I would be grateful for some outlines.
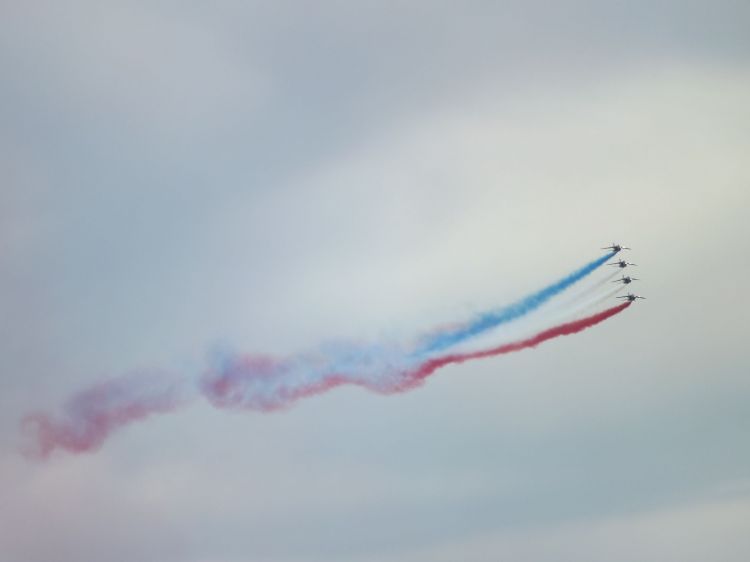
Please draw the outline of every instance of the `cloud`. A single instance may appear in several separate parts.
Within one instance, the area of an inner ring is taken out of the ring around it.
[[[750,515],[750,502],[745,498],[726,501],[701,503],[648,512],[634,513],[619,517],[575,522],[527,530],[494,533],[465,540],[442,543],[433,547],[383,556],[366,556],[355,559],[359,562],[373,562],[387,559],[394,562],[403,560],[439,562],[460,559],[468,562],[498,559],[541,562],[573,559],[583,561],[611,560],[615,562],[625,562],[649,559],[653,560],[697,562],[716,557],[729,562],[739,562],[745,559],[750,549],[750,544],[743,524]]]
[[[2,198],[3,265],[15,278],[3,277],[2,399],[3,445],[0,540],[11,560],[245,560],[251,551],[263,559],[485,559],[487,551],[536,560],[559,553],[626,559],[633,536],[642,558],[746,558],[745,504],[698,502],[709,491],[746,479],[747,376],[745,289],[748,247],[748,86],[745,9],[670,2],[615,6],[582,2],[538,11],[513,3],[485,9],[416,3],[398,12],[385,4],[322,4],[306,14],[293,2],[262,9],[248,3],[181,9],[177,15],[162,7],[14,4],[3,12],[4,119],[15,149]],[[27,408],[46,407],[78,387],[144,364],[163,367],[186,354],[185,373],[202,372],[204,347],[217,337],[247,351],[296,352],[329,337],[374,341],[407,335],[503,303],[569,269],[613,237],[631,244],[649,305],[582,339],[441,374],[421,392],[388,399],[346,388],[303,403],[282,416],[225,415],[200,406],[123,431],[94,457],[61,458],[40,469],[15,457],[16,421]]]
[[[85,2],[65,7],[52,3],[19,4],[8,10],[2,24],[7,73],[26,98],[66,114],[83,129],[105,125],[110,128],[109,138],[147,131],[151,134],[164,134],[173,141],[181,137],[203,134],[241,122],[258,109],[268,91],[268,84],[252,61],[238,55],[224,37],[172,11],[135,3],[124,5]]]

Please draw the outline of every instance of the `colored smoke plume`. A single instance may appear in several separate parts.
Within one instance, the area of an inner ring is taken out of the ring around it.
[[[632,303],[626,302],[598,313],[578,320],[559,325],[539,333],[529,338],[488,349],[473,352],[452,354],[428,360],[408,376],[412,379],[417,380],[423,380],[432,374],[438,369],[451,364],[459,364],[468,361],[501,355],[535,347],[544,342],[557,337],[575,334],[596,325],[628,308]]]
[[[190,393],[186,384],[164,373],[140,373],[135,375],[128,375],[102,382],[76,394],[67,402],[64,409],[66,415],[62,418],[55,418],[43,413],[32,413],[22,419],[22,430],[29,437],[30,445],[22,451],[31,458],[46,458],[53,450],[58,448],[77,453],[97,450],[109,435],[119,428],[152,415],[172,411],[188,401]]]
[[[73,395],[64,406],[63,415],[57,416],[36,412],[25,416],[21,423],[29,442],[23,452],[31,458],[47,458],[56,448],[76,453],[96,451],[112,432],[128,424],[177,409],[201,394],[215,407],[267,412],[288,407],[299,399],[322,393],[340,385],[356,385],[381,394],[403,392],[419,386],[436,371],[445,366],[514,352],[533,347],[556,337],[575,334],[593,326],[625,310],[631,303],[627,302],[581,319],[561,324],[525,339],[478,351],[441,354],[442,350],[498,325],[521,317],[593,271],[614,254],[609,254],[594,261],[558,282],[504,309],[483,315],[476,321],[467,325],[445,329],[432,337],[424,348],[417,352],[407,348],[380,345],[360,346],[343,344],[325,346],[314,352],[286,357],[224,353],[198,380],[190,377],[181,378],[161,372],[142,372],[105,381]],[[604,285],[602,280],[594,288]]]
[[[512,304],[500,309],[483,313],[474,320],[457,328],[453,327],[428,335],[416,354],[423,356],[432,352],[444,350],[448,348],[496,327],[524,316],[537,309],[552,298],[590,274],[614,256],[616,252],[611,252],[589,263],[558,281]]]
[[[362,356],[360,361],[353,361],[347,366],[324,356],[304,356],[282,359],[259,356],[237,356],[227,358],[222,366],[208,373],[202,384],[202,391],[215,407],[269,411],[286,407],[298,399],[322,393],[341,385],[357,385],[382,394],[390,394],[415,388],[438,369],[444,366],[523,350],[557,337],[575,334],[596,325],[626,309],[631,303],[627,302],[585,318],[556,326],[525,339],[484,350],[441,356],[417,363],[408,355],[388,357]]]

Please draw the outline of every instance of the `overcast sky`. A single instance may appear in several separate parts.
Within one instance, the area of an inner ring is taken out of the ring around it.
[[[750,558],[750,386],[748,278],[750,274],[750,4],[743,1],[414,2],[0,2],[0,558],[12,562],[451,561],[744,561]],[[357,388],[340,388],[273,414],[225,412],[200,401],[187,408],[125,427],[93,454],[56,453],[44,463],[20,456],[18,421],[28,410],[55,410],[74,392],[114,375],[161,367],[196,377],[217,348],[284,354],[313,349],[327,341],[396,341],[510,302],[600,255],[599,248],[613,240],[627,242],[647,299],[597,328],[523,353],[443,369],[418,391],[386,397]]]

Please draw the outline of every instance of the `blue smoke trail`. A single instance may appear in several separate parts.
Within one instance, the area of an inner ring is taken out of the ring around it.
[[[496,327],[521,317],[537,309],[550,299],[588,275],[614,256],[617,252],[611,252],[591,262],[551,285],[515,303],[500,309],[482,314],[475,320],[463,326],[428,336],[426,341],[414,354],[420,355],[443,350]]]

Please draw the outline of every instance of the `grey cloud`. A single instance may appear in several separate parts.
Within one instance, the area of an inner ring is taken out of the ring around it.
[[[0,255],[2,426],[0,541],[13,562],[55,559],[188,560],[456,559],[498,551],[537,560],[554,551],[616,553],[633,532],[644,538],[643,558],[682,559],[686,551],[660,540],[659,530],[690,532],[695,554],[722,544],[739,561],[748,549],[738,527],[747,473],[746,293],[748,142],[747,8],[741,3],[520,4],[384,3],[318,3],[306,12],[299,3],[242,3],[211,7],[151,3],[109,10],[93,4],[70,4],[60,18],[42,4],[9,6],[2,41],[4,147]],[[173,366],[191,376],[205,367],[205,349],[218,337],[249,351],[297,352],[329,338],[400,338],[509,300],[586,259],[613,235],[632,244],[647,301],[597,330],[532,352],[442,372],[417,392],[388,398],[344,388],[273,416],[227,414],[202,405],[126,428],[93,457],[59,456],[41,467],[16,457],[16,419],[29,408],[52,406],[82,385],[144,365]],[[709,522],[727,521],[726,536]]]

